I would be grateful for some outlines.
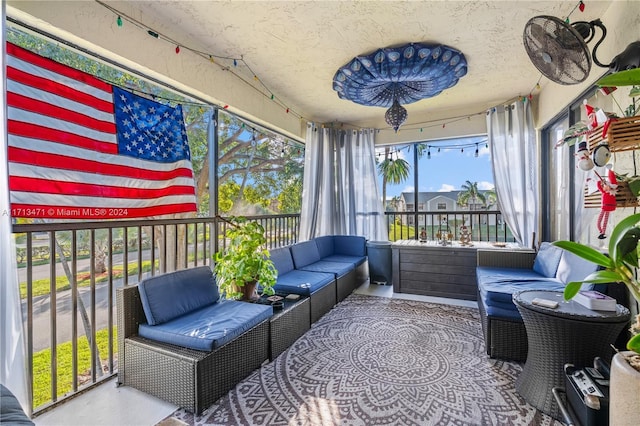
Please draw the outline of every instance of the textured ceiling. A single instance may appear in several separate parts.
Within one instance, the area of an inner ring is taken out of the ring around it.
[[[336,70],[356,56],[369,53],[379,48],[414,42],[445,44],[461,51],[468,61],[468,74],[460,79],[458,84],[439,95],[406,106],[409,113],[408,124],[424,122],[431,118],[446,118],[475,113],[515,97],[530,94],[540,76],[526,55],[522,40],[524,26],[531,17],[538,15],[552,15],[564,19],[578,3],[574,1],[314,1],[183,1],[143,1],[127,2],[130,7],[139,10],[142,21],[163,29],[163,33],[184,45],[221,56],[243,57],[252,70],[238,66],[236,71],[254,84],[253,73],[258,76],[267,88],[293,110],[308,120],[322,123],[339,122],[362,127],[384,127],[384,108],[363,106],[340,98],[332,88],[332,80]],[[612,2],[585,1],[586,7],[582,13],[576,8],[571,17],[572,21],[596,19],[604,13]],[[540,85],[554,84],[543,78]]]

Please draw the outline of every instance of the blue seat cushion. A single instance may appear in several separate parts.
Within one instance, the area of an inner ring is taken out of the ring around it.
[[[480,288],[483,284],[506,283],[517,281],[542,281],[559,282],[558,279],[545,277],[531,269],[523,268],[516,268],[494,267],[480,266],[476,268],[476,273],[477,283]]]
[[[493,306],[495,302],[512,303],[512,295],[517,292],[525,290],[535,290],[564,291],[565,284],[547,280],[532,281],[522,280],[520,281],[486,283],[479,287],[480,296],[487,306]]]
[[[482,301],[480,302],[484,304],[484,309],[487,316],[492,318],[496,318],[505,319],[522,322],[522,318],[519,312],[513,303],[508,304],[504,303],[496,303],[493,305],[488,306]]]
[[[141,301],[146,318],[149,325],[158,325],[179,317],[185,314],[215,303],[220,299],[217,285],[211,269],[207,265],[173,272],[144,279],[138,285]]]
[[[330,273],[313,272],[302,270],[294,270],[278,276],[274,289],[277,293],[294,294],[309,296],[324,287],[332,283],[335,279],[335,275]]]
[[[545,277],[555,277],[562,254],[564,250],[555,246],[548,242],[543,242],[535,258],[533,266],[533,270]]]
[[[139,335],[149,339],[202,351],[212,351],[222,346],[273,315],[273,310],[272,306],[231,300],[223,300],[159,325],[139,324]]]
[[[335,254],[322,258],[322,261],[349,263],[353,264],[355,268],[356,267],[361,265],[367,260],[367,256],[355,256]]]
[[[290,247],[292,257],[296,269],[301,269],[306,266],[312,263],[319,261],[321,258],[319,252],[318,247],[315,240],[308,241],[302,242],[295,244]]]
[[[341,277],[345,275],[355,269],[355,265],[353,263],[335,262],[321,260],[300,268],[302,270],[314,272],[331,273],[335,274],[336,277]]]

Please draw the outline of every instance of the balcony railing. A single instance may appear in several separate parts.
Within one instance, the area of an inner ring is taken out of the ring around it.
[[[394,241],[408,239],[418,239],[422,230],[426,231],[428,239],[433,240],[437,239],[437,234],[444,232],[452,234],[452,240],[458,240],[460,236],[460,228],[463,224],[467,226],[472,241],[507,242],[514,242],[515,239],[504,222],[500,211],[479,210],[462,212],[457,211],[417,212],[386,212],[387,226],[389,230],[389,240]]]
[[[28,376],[32,384],[31,413],[39,414],[115,375],[117,371],[117,340],[115,322],[115,289],[121,286],[132,285],[149,276],[184,268],[212,264],[212,254],[227,244],[225,237],[229,224],[222,220],[208,217],[188,219],[136,221],[16,224],[12,228],[16,241],[16,255],[19,265],[18,272],[26,333]],[[515,241],[497,211],[473,212],[427,212],[413,213],[399,212],[386,214],[390,240],[415,239],[423,227],[430,239],[434,239],[446,221],[454,239],[459,238],[459,227],[463,221],[471,229],[473,241]],[[298,241],[300,215],[265,215],[249,217],[263,224],[268,238],[268,249],[290,245]]]
[[[28,377],[32,385],[31,412],[37,414],[49,409],[68,398],[117,374],[117,342],[115,322],[115,288],[134,284],[149,276],[184,268],[212,264],[212,254],[227,244],[225,233],[230,225],[216,218],[194,218],[169,220],[17,224],[13,225],[24,323],[26,332]],[[299,215],[267,215],[250,217],[262,224],[266,231],[269,249],[296,243],[299,231]]]

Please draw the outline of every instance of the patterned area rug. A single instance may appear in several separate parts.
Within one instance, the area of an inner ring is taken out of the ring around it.
[[[275,360],[256,371],[197,418],[184,410],[177,410],[171,418],[193,425],[486,425],[562,425],[524,402],[514,389],[515,379],[521,371],[521,364],[490,360],[485,352],[479,316],[476,309],[428,303],[353,294],[313,325],[311,329]]]

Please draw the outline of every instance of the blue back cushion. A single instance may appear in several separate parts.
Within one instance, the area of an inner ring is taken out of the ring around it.
[[[317,246],[320,258],[324,258],[333,255],[366,256],[366,238],[361,236],[347,235],[333,235],[329,236],[316,237],[314,240]]]
[[[312,263],[319,261],[321,258],[315,240],[308,241],[297,243],[291,246],[291,253],[295,267],[295,268],[300,269]]]
[[[558,269],[563,250],[560,248],[552,245],[548,242],[543,242],[535,258],[533,266],[533,270],[545,277],[555,277]]]
[[[581,258],[565,250],[563,250],[557,273],[557,278],[565,284],[570,282],[581,281],[589,275],[597,270],[599,266],[594,263]]]
[[[321,236],[323,237],[318,237],[313,240],[316,242],[320,258],[323,258],[334,254],[334,236]]]
[[[282,275],[294,269],[294,265],[293,261],[289,247],[283,247],[270,250],[270,258],[274,265],[278,273],[278,275]]]
[[[338,254],[356,256],[366,256],[366,241],[365,237],[359,236],[334,236],[334,254]]]
[[[219,298],[219,294],[215,279],[211,270],[207,265],[173,272],[145,279],[138,284],[139,291],[143,309],[149,325],[161,324],[188,313],[217,302]]]

